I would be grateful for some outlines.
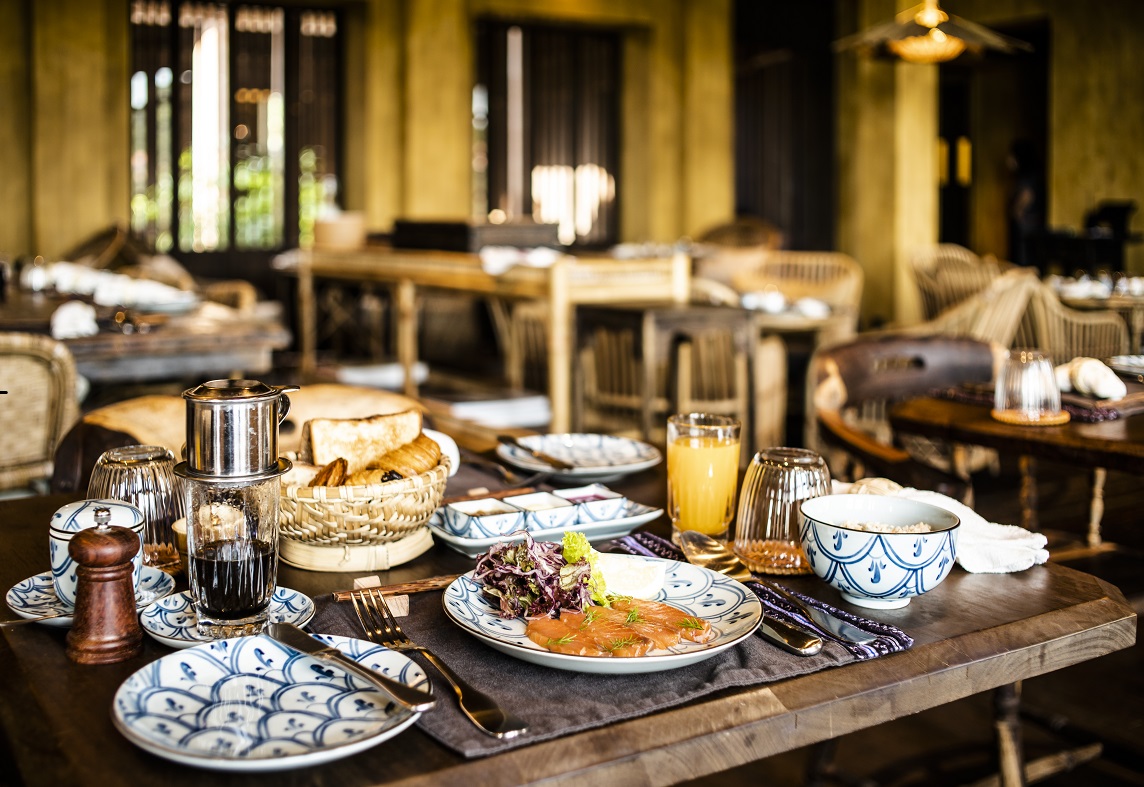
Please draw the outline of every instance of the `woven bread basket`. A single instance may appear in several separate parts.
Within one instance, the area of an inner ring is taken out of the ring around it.
[[[443,454],[437,466],[419,475],[380,484],[327,487],[283,486],[280,501],[280,538],[317,546],[369,546],[394,542],[424,528],[443,498],[450,466],[448,457]]]

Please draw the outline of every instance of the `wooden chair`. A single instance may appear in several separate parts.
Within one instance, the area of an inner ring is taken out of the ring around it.
[[[40,491],[52,474],[54,453],[59,442],[78,414],[76,363],[66,345],[47,336],[3,331],[0,335],[0,388],[6,392],[0,394],[0,490],[29,488]]]
[[[911,256],[911,269],[919,292],[925,320],[933,319],[947,309],[986,289],[990,283],[1009,267],[990,256],[982,258],[963,246],[948,243],[935,245],[918,250]]]
[[[1127,324],[1119,314],[1112,310],[1094,311],[1081,311],[1064,306],[1051,286],[1041,282],[1033,293],[1019,339],[1027,346],[1039,349],[1047,354],[1055,364],[1064,363],[1078,356],[1103,358],[1128,353],[1129,337]]]
[[[828,450],[824,451],[835,478],[854,479],[868,475],[887,477],[904,485],[937,491],[971,504],[972,490],[968,474],[960,470],[960,461],[952,455],[956,447],[948,446],[951,456],[940,466],[901,447],[889,430],[886,412],[892,402],[924,394],[936,388],[972,382],[988,382],[993,380],[995,357],[1000,348],[975,339],[943,336],[916,336],[889,333],[864,335],[851,341],[818,350],[812,358],[808,374],[808,394],[819,441]]]
[[[732,332],[722,329],[702,330],[674,341],[671,357],[661,360],[655,371],[656,389],[649,398],[652,423],[659,425],[648,435],[639,426],[644,420],[645,360],[635,331],[599,327],[580,354],[585,422],[591,427],[614,433],[631,434],[662,442],[667,416],[673,412],[705,412],[737,416],[741,422],[745,445],[743,454],[749,457],[750,442],[759,439],[751,430],[752,408],[751,359],[738,346]],[[770,369],[769,385],[765,390],[776,394],[762,410],[769,442],[785,418],[785,351],[774,357],[773,343],[765,343]]]
[[[776,289],[792,302],[802,298],[815,298],[828,304],[834,312],[847,315],[852,318],[842,325],[836,335],[824,339],[824,343],[844,340],[856,334],[864,282],[864,273],[860,265],[851,257],[839,252],[782,250],[766,252],[755,266],[739,268],[731,277],[731,286],[740,293],[753,292]]]
[[[997,343],[1004,347],[1011,347],[1025,337],[1029,330],[1025,325],[1030,302],[1040,286],[1040,281],[1031,269],[1015,268],[1002,274],[990,282],[986,288],[947,308],[926,322],[903,329],[903,332],[918,335],[940,335],[970,338]]]
[[[254,311],[258,300],[258,291],[250,281],[238,279],[207,282],[200,287],[200,293],[205,300],[228,306],[243,314],[249,314]]]

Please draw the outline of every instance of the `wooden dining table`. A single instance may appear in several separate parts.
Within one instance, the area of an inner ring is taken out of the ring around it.
[[[992,417],[989,405],[929,396],[907,400],[894,405],[888,414],[893,431],[971,445],[980,445],[1020,459],[1022,474],[1020,493],[1023,520],[1022,525],[1029,529],[1037,529],[1036,462],[1040,460],[1063,463],[1092,472],[1093,494],[1090,506],[1088,545],[1094,549],[1101,545],[1100,526],[1103,512],[1102,491],[1106,472],[1110,469],[1144,476],[1144,417],[1136,415],[1094,422],[1086,422],[1075,419],[1058,426],[1035,426],[1004,423]]]
[[[301,372],[307,377],[316,367],[318,319],[315,282],[319,280],[384,285],[393,290],[396,356],[404,371],[404,393],[416,397],[417,387],[414,371],[418,358],[419,292],[426,289],[466,293],[480,297],[538,301],[547,305],[547,364],[552,432],[567,432],[571,424],[573,328],[573,315],[576,305],[645,299],[663,302],[681,302],[687,300],[690,277],[690,259],[682,252],[666,258],[620,260],[615,258],[563,255],[546,268],[519,264],[497,275],[484,270],[480,256],[472,253],[368,246],[352,250],[312,249],[291,251],[276,258],[275,267],[280,273],[296,277]]]
[[[265,373],[273,368],[273,352],[287,348],[291,342],[291,333],[277,316],[243,315],[217,304],[204,303],[182,313],[132,313],[110,307],[96,308],[101,330],[94,335],[63,339],[75,360],[77,372],[91,382],[112,384],[175,379],[207,379],[230,376],[237,372],[247,375]],[[67,298],[56,294],[14,290],[0,306],[0,330],[50,334],[52,314]],[[125,323],[116,323],[113,316],[122,311],[129,320]]]
[[[131,674],[172,650],[147,637],[142,655],[117,664],[81,667],[65,656],[65,630],[36,624],[0,629],[0,727],[20,782],[33,785],[163,784],[167,787],[198,784],[295,786],[300,785],[479,785],[636,783],[658,785],[694,779],[775,754],[819,742],[1127,648],[1136,640],[1136,615],[1116,588],[1095,577],[1050,562],[1019,573],[998,575],[969,574],[957,568],[940,586],[898,611],[850,610],[899,627],[915,639],[911,649],[769,683],[722,691],[682,705],[486,756],[467,759],[414,727],[365,751],[327,764],[274,773],[208,772],[170,762],[138,749],[113,727],[110,708],[118,686]],[[52,511],[71,498],[57,495],[0,502],[5,542],[0,581],[6,587],[48,569],[47,526]],[[386,584],[469,570],[473,561],[439,543],[415,560],[377,575]],[[281,565],[278,582],[314,597],[350,587],[359,574],[312,572]],[[610,483],[612,487],[644,503],[663,502],[665,472],[662,465]],[[814,577],[797,577],[786,584],[846,609],[839,595]],[[1021,784],[1019,745],[1008,760],[1006,784]],[[513,692],[513,675],[508,671],[490,692]],[[662,519],[645,527],[662,535],[670,526]],[[655,681],[673,680],[669,670],[648,676]],[[567,680],[570,673],[552,669],[552,681]]]

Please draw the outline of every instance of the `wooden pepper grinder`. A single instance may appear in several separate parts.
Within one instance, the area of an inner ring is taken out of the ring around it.
[[[72,627],[67,636],[67,655],[72,661],[82,664],[109,664],[129,659],[142,652],[143,634],[137,614],[131,562],[140,549],[139,535],[125,528],[107,525],[111,512],[104,507],[95,510],[96,526],[76,533],[69,545],[69,554],[77,564],[76,604]]]

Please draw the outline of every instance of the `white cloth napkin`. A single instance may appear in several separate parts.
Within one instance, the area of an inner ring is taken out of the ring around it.
[[[53,313],[50,319],[50,328],[52,337],[59,340],[95,335],[99,333],[95,309],[91,305],[81,301],[67,301],[59,306]]]
[[[560,251],[546,247],[539,247],[528,249],[505,246],[485,246],[479,252],[482,268],[486,273],[496,276],[504,273],[516,265],[525,265],[531,267],[549,267],[562,256]]]
[[[1056,379],[1061,392],[1067,393],[1075,390],[1077,393],[1099,399],[1121,399],[1127,394],[1126,385],[1111,368],[1098,359],[1089,357],[1078,357],[1055,368]]]
[[[940,507],[958,516],[961,524],[957,542],[956,562],[965,570],[972,573],[1014,573],[1048,561],[1047,538],[1042,534],[1033,532],[1017,526],[991,523],[964,504],[940,493],[901,486],[887,479],[874,479],[864,479],[849,485],[835,482],[834,488],[836,492],[884,494],[908,498]]]

